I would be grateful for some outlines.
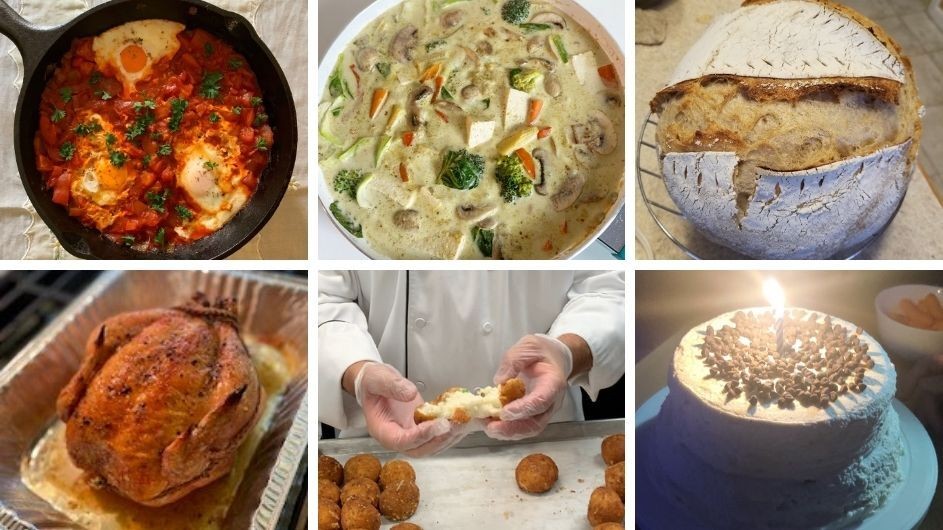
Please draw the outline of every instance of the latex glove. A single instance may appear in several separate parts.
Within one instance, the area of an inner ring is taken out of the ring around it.
[[[514,377],[521,377],[529,390],[523,397],[508,404],[502,409],[499,420],[490,420],[485,425],[485,434],[492,438],[506,440],[517,440],[534,436],[543,431],[553,415],[563,403],[568,387],[567,379],[572,371],[572,354],[567,346],[559,340],[542,334],[525,336],[506,352],[494,378],[494,384],[500,384]]]
[[[933,436],[939,439],[943,438],[943,354],[922,358],[909,367],[901,367],[898,385],[898,396],[921,421],[927,428]]]
[[[467,433],[466,426],[454,424],[443,418],[416,425],[413,414],[415,409],[424,402],[414,384],[402,376],[393,366],[373,362],[364,365],[354,381],[356,400],[363,409],[369,434],[386,448],[415,457],[427,456],[441,452],[461,440]]]

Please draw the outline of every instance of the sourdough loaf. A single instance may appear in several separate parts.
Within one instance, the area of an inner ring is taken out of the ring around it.
[[[886,223],[904,195],[918,147],[921,109],[911,66],[896,43],[882,29],[858,13],[827,0],[751,0],[735,11],[717,19],[686,55],[663,90],[657,93],[650,106],[660,116],[656,134],[667,190],[680,209],[709,239],[756,258],[826,258],[868,239]]]

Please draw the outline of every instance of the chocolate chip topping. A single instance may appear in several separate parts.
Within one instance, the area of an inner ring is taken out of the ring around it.
[[[770,312],[757,313],[737,311],[732,318],[733,326],[725,325],[718,329],[707,326],[698,356],[709,370],[709,377],[724,381],[723,391],[729,400],[743,395],[752,405],[775,403],[782,408],[793,408],[795,401],[804,406],[815,406],[826,408],[849,390],[858,393],[865,391],[864,374],[875,364],[868,352],[868,345],[860,339],[863,331],[859,326],[852,334],[841,325],[833,324],[831,316],[820,319],[820,314],[795,309],[785,315],[783,333],[783,352],[777,351],[774,315]]]

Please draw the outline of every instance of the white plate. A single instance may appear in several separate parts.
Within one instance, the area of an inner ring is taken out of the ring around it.
[[[387,10],[400,3],[403,0],[376,0],[356,16],[343,30],[327,51],[318,68],[318,93],[317,102],[321,101],[326,82],[340,54],[345,48],[363,29]],[[573,0],[546,0],[545,3],[558,9],[569,16],[581,26],[597,41],[601,50],[615,67],[621,85],[625,88],[625,57],[620,45],[616,42],[599,21],[594,18],[588,11]],[[596,230],[590,233],[584,241],[560,255],[555,259],[571,259],[591,245],[599,235],[605,231],[621,210],[625,200],[624,185],[619,194],[619,197]],[[339,225],[334,217],[328,213],[328,217],[336,229],[362,253],[372,259],[390,259],[370,247],[365,239],[353,237]],[[322,207],[327,211],[330,204],[334,201],[333,196],[326,183],[323,173],[318,164],[318,196]]]
[[[931,440],[925,428],[913,414],[899,401],[894,399],[892,404],[899,416],[904,445],[904,456],[900,467],[904,480],[880,510],[872,514],[855,527],[861,530],[888,530],[895,529],[908,530],[916,528],[926,514],[934,495],[937,483],[938,470],[936,454]],[[636,526],[644,530],[655,527],[646,525],[644,507],[654,510],[671,510],[682,519],[686,516],[691,517],[690,524],[684,525],[688,528],[703,528],[703,523],[691,514],[684,514],[675,506],[663,506],[664,499],[653,493],[653,486],[646,481],[647,474],[641,467],[647,464],[647,459],[638,457],[641,439],[636,434]],[[636,431],[644,427],[656,417],[669,391],[665,386],[636,410]]]

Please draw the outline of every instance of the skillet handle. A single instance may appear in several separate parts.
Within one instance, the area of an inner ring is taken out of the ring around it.
[[[55,38],[55,32],[38,27],[25,19],[20,15],[4,0],[0,0],[0,33],[10,38],[19,50],[23,59],[24,67],[24,79],[28,79],[33,70],[38,66],[41,56],[53,42]]]

